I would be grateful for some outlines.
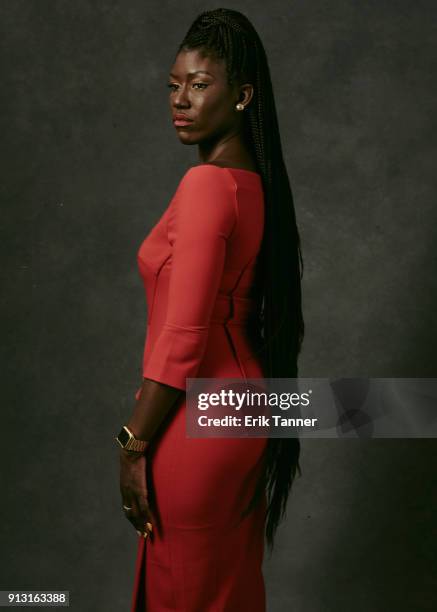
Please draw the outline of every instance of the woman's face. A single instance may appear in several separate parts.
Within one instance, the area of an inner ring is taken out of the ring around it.
[[[244,101],[244,92],[240,92],[238,87],[230,87],[227,82],[226,70],[224,61],[202,56],[198,50],[182,50],[177,56],[169,74],[168,86],[170,90],[169,99],[173,123],[180,139],[185,144],[197,144],[203,142],[214,142],[239,126],[240,113],[234,109],[237,102]],[[178,125],[177,115],[182,115],[189,120],[188,123]]]

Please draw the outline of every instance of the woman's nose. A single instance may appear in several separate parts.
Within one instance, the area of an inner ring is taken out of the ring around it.
[[[190,103],[187,94],[186,89],[181,87],[175,93],[173,100],[175,106],[185,106]]]

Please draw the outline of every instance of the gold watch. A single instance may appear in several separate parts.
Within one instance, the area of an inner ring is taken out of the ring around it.
[[[127,426],[123,426],[123,427],[117,437],[114,438],[124,450],[139,452],[144,452],[149,442],[137,439]]]

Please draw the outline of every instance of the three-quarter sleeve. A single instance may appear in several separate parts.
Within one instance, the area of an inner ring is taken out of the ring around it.
[[[167,309],[164,323],[143,368],[143,378],[148,378],[184,390],[186,389],[186,378],[196,376],[206,348],[211,317],[223,274],[227,242],[236,225],[237,217],[234,180],[226,170],[212,165],[202,165],[190,168],[183,177],[176,192],[173,212],[169,219],[168,234],[172,250]]]

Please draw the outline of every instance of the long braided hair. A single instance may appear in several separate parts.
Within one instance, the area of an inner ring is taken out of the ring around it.
[[[303,263],[291,189],[284,162],[270,73],[264,47],[254,27],[243,14],[235,10],[219,8],[201,13],[191,25],[177,51],[197,49],[201,54],[225,60],[228,84],[250,82],[254,88],[253,98],[245,111],[244,135],[248,147],[254,154],[263,185],[265,206],[265,230],[259,256],[258,270],[261,275],[261,303],[259,317],[261,352],[264,374],[268,378],[296,378],[298,374],[297,359],[304,336],[304,324],[301,301],[301,278],[303,274]],[[287,500],[297,471],[301,475],[299,461],[300,443],[298,438],[269,438],[263,458],[263,471],[254,494],[243,515],[249,514],[265,491],[267,497],[265,534],[271,554],[277,527],[286,513]]]

